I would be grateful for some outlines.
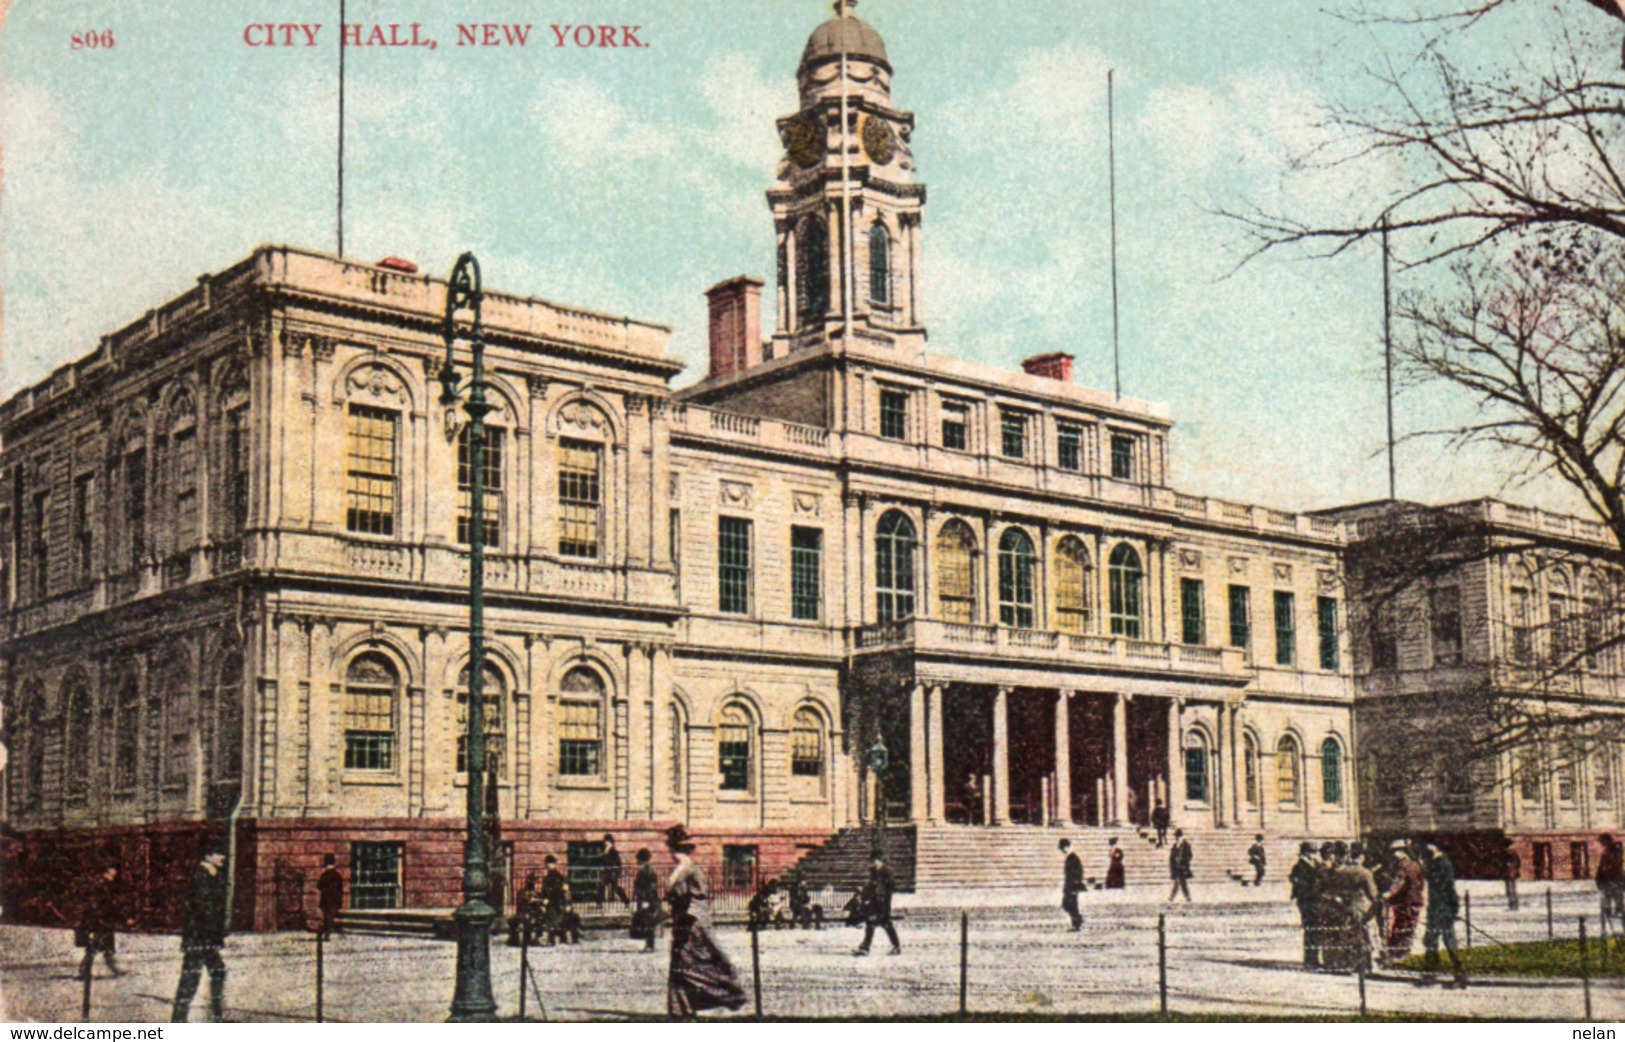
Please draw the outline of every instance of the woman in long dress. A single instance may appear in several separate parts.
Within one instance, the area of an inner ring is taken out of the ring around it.
[[[671,915],[672,940],[668,987],[668,1013],[673,1016],[690,1017],[705,1009],[722,1008],[737,1010],[745,1004],[746,996],[727,957],[716,945],[708,928],[707,900],[709,895],[703,871],[691,860],[694,846],[682,826],[676,826],[668,832],[667,842],[678,863],[666,887],[666,899]]]
[[[1124,852],[1117,846],[1117,839],[1113,837],[1110,841],[1109,855],[1110,859],[1104,886],[1108,889],[1123,889],[1125,884]]]

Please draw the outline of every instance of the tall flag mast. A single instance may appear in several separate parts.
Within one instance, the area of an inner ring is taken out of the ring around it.
[[[1391,320],[1391,278],[1390,274],[1391,256],[1389,245],[1389,217],[1384,215],[1381,228],[1381,243],[1383,263],[1383,319],[1385,354],[1386,411],[1387,419],[1387,451],[1390,500],[1397,500],[1396,481],[1393,372],[1393,346]]]
[[[337,240],[337,253],[341,258],[344,254],[344,155],[345,133],[345,55],[346,49],[344,31],[346,16],[346,0],[340,0],[339,41],[338,131],[337,142],[337,211],[336,218]]]
[[[850,188],[850,159],[848,113],[848,58],[846,33],[837,33],[841,41],[840,74],[840,116],[841,128],[838,140],[841,153],[842,191],[842,227],[841,231],[843,339],[850,345],[853,319],[852,296],[855,291],[855,253],[853,245]],[[834,8],[838,18],[848,18],[857,0],[836,0]]]
[[[1108,70],[1109,183],[1112,313],[1112,332],[1114,379],[1114,397],[1121,398],[1118,272],[1117,223],[1115,158],[1114,70]]]

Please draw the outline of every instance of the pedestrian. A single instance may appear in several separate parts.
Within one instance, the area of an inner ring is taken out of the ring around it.
[[[1323,966],[1342,972],[1369,970],[1373,947],[1369,926],[1378,913],[1379,893],[1372,873],[1364,864],[1364,851],[1359,842],[1346,847],[1340,840],[1337,846],[1338,862],[1331,870],[1328,887],[1333,904],[1330,910],[1337,917],[1325,939],[1331,942],[1328,950],[1323,950]]]
[[[540,933],[540,901],[538,877],[532,872],[526,875],[522,886],[515,896],[515,911],[508,921],[509,928],[507,946],[518,947],[532,943]]]
[[[813,902],[799,872],[792,871],[789,884],[789,905],[792,925],[796,927],[817,929],[821,931],[824,921],[824,910],[821,904]]]
[[[110,862],[93,881],[82,907],[75,935],[76,944],[85,950],[77,975],[79,980],[87,980],[91,977],[96,956],[101,953],[111,974],[115,977],[124,975],[116,963],[116,931],[125,918],[121,911],[124,904],[124,897],[119,880],[119,866]]]
[[[1514,840],[1509,837],[1503,839],[1502,873],[1505,884],[1505,893],[1509,911],[1517,911],[1519,907],[1517,883],[1521,873],[1521,859],[1514,847]]]
[[[181,937],[183,960],[172,1011],[172,1022],[188,1022],[191,1002],[197,991],[203,970],[207,969],[210,979],[209,1021],[218,1023],[223,1017],[227,970],[220,956],[228,926],[227,913],[228,878],[226,872],[226,851],[218,841],[210,841],[204,848],[190,885]]]
[[[317,880],[318,906],[321,918],[320,931],[324,938],[341,929],[340,919],[344,903],[345,881],[336,866],[336,856],[329,852],[324,859],[324,869]]]
[[[1077,895],[1084,889],[1084,878],[1082,861],[1077,854],[1071,851],[1071,842],[1066,839],[1060,839],[1058,846],[1059,851],[1064,855],[1062,908],[1068,914],[1071,924],[1070,929],[1075,932],[1081,929],[1082,918]]]
[[[1424,909],[1426,898],[1426,880],[1423,867],[1413,858],[1402,840],[1395,840],[1391,849],[1395,860],[1394,881],[1383,897],[1390,912],[1390,920],[1385,947],[1385,965],[1395,966],[1409,956],[1415,931]]]
[[[612,898],[623,904],[627,904],[629,900],[621,881],[622,859],[616,847],[613,835],[606,833],[603,837],[603,850],[600,856],[600,901],[607,904]]]
[[[1615,921],[1617,931],[1625,931],[1625,847],[1609,833],[1598,836],[1604,850],[1598,861],[1595,877],[1601,900],[1601,930],[1606,933],[1610,919]]]
[[[558,859],[550,854],[544,857],[545,872],[540,893],[542,933],[546,944],[554,945],[560,942],[574,944],[579,942],[581,926],[580,916],[574,911],[569,884],[566,876],[558,867]]]
[[[1175,829],[1174,840],[1170,852],[1170,876],[1173,883],[1168,901],[1172,902],[1179,893],[1183,893],[1187,902],[1191,901],[1188,882],[1192,874],[1192,861],[1193,853],[1189,840],[1184,838],[1182,830]]]
[[[1319,865],[1314,846],[1307,841],[1300,844],[1298,860],[1289,872],[1290,897],[1299,910],[1303,934],[1303,962],[1306,969],[1320,969],[1320,939],[1317,915],[1319,896]]]
[[[1115,836],[1109,840],[1109,863],[1105,879],[1105,888],[1109,890],[1124,889],[1125,881],[1124,853],[1118,845],[1118,840]]]
[[[735,970],[725,954],[716,946],[708,928],[707,904],[709,895],[704,874],[692,858],[695,846],[684,827],[679,824],[668,830],[666,841],[677,863],[667,885],[666,899],[671,915],[672,937],[667,999],[669,1016],[691,1017],[704,1009],[718,1008],[739,1009],[746,1003],[746,994],[738,983]]]
[[[891,944],[890,955],[899,955],[901,951],[900,942],[892,920],[892,901],[895,890],[895,880],[881,853],[877,851],[873,856],[868,878],[863,893],[865,936],[859,947],[854,950],[854,955],[863,956],[868,954],[876,928],[883,928]]]
[[[964,788],[964,795],[966,806],[968,823],[975,825],[986,825],[981,786],[977,773],[970,773],[967,778]]]
[[[1468,981],[1457,948],[1454,924],[1459,914],[1459,902],[1455,887],[1456,877],[1452,863],[1436,844],[1426,844],[1424,848],[1425,867],[1428,889],[1424,943],[1425,952],[1424,971],[1430,978],[1439,968],[1438,946],[1442,940],[1448,952],[1454,975],[1454,983],[1445,987],[1466,988]]]
[[[1263,844],[1264,835],[1256,833],[1254,842],[1248,850],[1248,860],[1255,872],[1255,877],[1253,881],[1255,888],[1261,886],[1265,876],[1267,860],[1266,850]]]
[[[656,946],[661,910],[658,876],[651,862],[652,856],[648,848],[639,850],[635,856],[638,869],[634,879],[633,896],[633,907],[630,935],[633,940],[645,940],[644,951],[654,951]]]
[[[1168,809],[1162,802],[1158,801],[1151,814],[1151,823],[1155,831],[1155,845],[1160,848],[1166,845],[1167,832],[1170,826],[1170,817]]]

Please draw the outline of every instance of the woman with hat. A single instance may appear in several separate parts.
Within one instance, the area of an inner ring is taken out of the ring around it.
[[[671,914],[672,940],[668,987],[668,1014],[689,1017],[705,1009],[717,1008],[740,1009],[747,999],[730,961],[716,945],[704,920],[708,890],[703,872],[691,859],[696,845],[680,823],[668,831],[666,841],[677,862],[666,888],[666,900]]]

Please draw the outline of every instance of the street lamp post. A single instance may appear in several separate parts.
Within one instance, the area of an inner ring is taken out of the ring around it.
[[[495,913],[486,900],[488,881],[488,837],[485,819],[486,760],[483,683],[485,653],[483,612],[485,416],[489,413],[483,362],[482,294],[479,265],[471,251],[459,256],[448,283],[444,327],[446,355],[439,377],[443,387],[442,404],[451,408],[461,400],[460,375],[453,358],[453,346],[460,337],[469,340],[472,354],[471,377],[463,407],[469,418],[469,520],[467,529],[470,569],[470,650],[468,673],[466,831],[464,861],[464,901],[454,914],[457,930],[456,984],[449,1020],[456,1022],[492,1020],[496,1012],[490,976],[490,932]],[[460,315],[468,315],[464,334]]]
[[[889,764],[889,754],[882,738],[878,736],[868,751],[869,765],[873,773],[875,792],[875,817],[876,825],[872,847],[872,853],[878,857],[884,853],[884,833],[887,817],[885,800],[883,775]]]

